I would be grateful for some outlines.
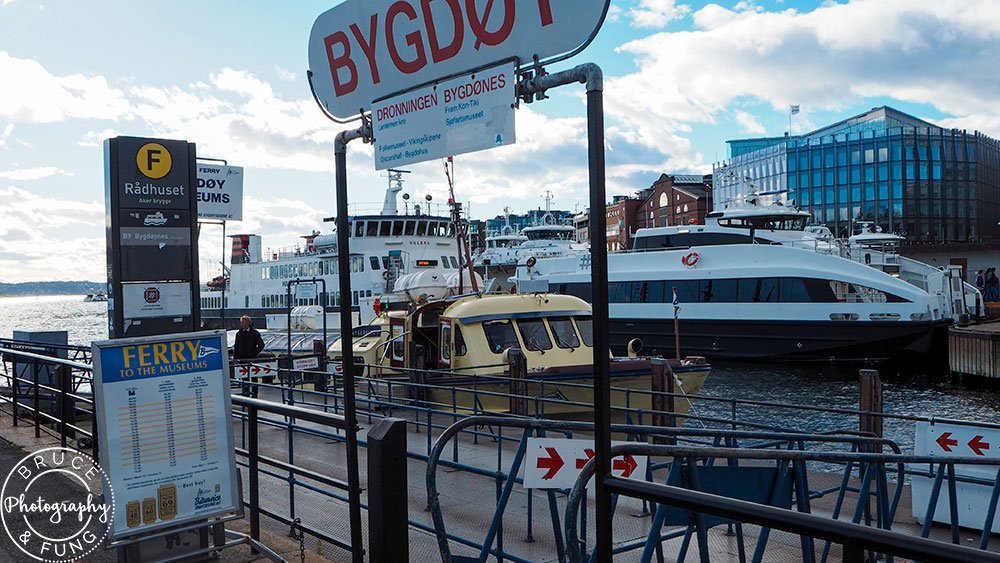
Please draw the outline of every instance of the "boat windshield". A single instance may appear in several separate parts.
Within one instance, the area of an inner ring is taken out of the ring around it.
[[[528,237],[529,240],[562,240],[567,241],[572,239],[573,231],[569,229],[536,229],[523,231],[523,234]]]
[[[720,218],[717,223],[723,227],[747,229],[751,228],[776,231],[804,231],[808,217],[791,217],[778,215],[776,216],[760,216],[736,218]]]
[[[566,317],[557,317],[547,319],[554,338],[556,345],[561,348],[578,348],[580,345],[580,341],[577,335],[570,318]]]
[[[576,324],[585,346],[589,347],[593,347],[593,323],[592,318],[576,318]]]
[[[505,319],[498,321],[483,322],[483,329],[489,346],[492,353],[499,354],[508,348],[516,348],[520,346],[511,323]]]
[[[552,348],[552,344],[544,325],[543,319],[532,319],[530,320],[521,320],[517,322],[523,340],[527,349],[531,351],[548,350]]]

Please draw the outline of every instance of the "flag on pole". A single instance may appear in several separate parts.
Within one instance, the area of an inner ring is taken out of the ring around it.
[[[680,308],[679,299],[675,288],[673,288],[673,297],[672,302],[674,307],[675,319],[678,317],[679,310]]]
[[[790,105],[790,113],[793,115],[798,114],[800,111],[800,105]]]

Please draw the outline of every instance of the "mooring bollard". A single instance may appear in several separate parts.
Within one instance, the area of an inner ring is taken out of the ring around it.
[[[507,351],[507,361],[509,369],[509,392],[511,396],[509,400],[509,409],[511,414],[522,416],[527,416],[528,408],[526,397],[527,393],[527,364],[526,357],[518,348],[512,348]]]
[[[863,433],[870,433],[879,438],[883,438],[883,407],[882,386],[878,370],[863,369],[859,371],[860,393],[860,425],[859,430]]]
[[[406,421],[394,418],[387,418],[374,425],[368,433],[369,554],[371,563],[405,562],[409,560],[408,551],[408,510],[406,500],[408,493],[407,470],[407,444]]]
[[[652,394],[651,407],[653,411],[653,425],[663,427],[674,427],[677,423],[675,413],[675,396],[674,375],[668,361],[663,358],[652,358],[650,364],[652,381],[651,386]],[[671,438],[660,436],[655,436],[653,442],[657,444],[672,444],[676,441]]]

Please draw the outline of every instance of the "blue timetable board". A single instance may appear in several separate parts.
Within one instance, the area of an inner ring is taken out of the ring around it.
[[[94,386],[100,441],[100,462],[112,485],[115,507],[109,538],[112,542],[187,523],[235,513],[241,511],[241,497],[238,487],[231,422],[231,404],[226,336],[223,331],[200,332],[97,342],[93,344]]]

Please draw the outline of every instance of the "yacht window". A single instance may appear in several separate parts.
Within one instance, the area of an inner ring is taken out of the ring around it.
[[[377,221],[367,221],[366,234],[369,237],[373,237],[378,236],[379,222]]]
[[[740,279],[738,283],[739,301],[744,303],[757,302],[778,302],[778,279],[769,278],[763,279],[749,279]]]
[[[517,324],[526,348],[531,351],[548,350],[552,348],[552,344],[544,325],[543,319],[519,320]]]
[[[379,258],[376,256],[370,256],[369,258],[372,271],[373,270],[377,270],[381,269],[380,263],[379,262]]]
[[[392,221],[381,221],[379,229],[379,236],[386,237],[391,236]]]
[[[574,296],[588,302],[589,303],[592,299],[590,283],[571,283],[564,286],[560,292],[569,295]]]
[[[445,256],[441,256],[442,259],[441,264],[442,268],[446,268],[446,269],[450,267],[449,265],[448,258]]]
[[[580,341],[574,329],[570,318],[566,317],[559,317],[555,318],[550,318],[548,321],[554,339],[557,346],[561,348],[578,348],[580,345]]]
[[[705,303],[712,302],[720,302],[731,303],[737,301],[737,280],[733,279],[725,279],[723,280],[703,280],[700,286],[701,302]]]
[[[666,287],[665,282],[661,281],[645,281],[646,288],[642,300],[643,303],[664,303],[672,300],[672,294],[665,297],[665,291],[670,291]]]
[[[355,224],[355,237],[363,237],[365,233],[364,224],[366,223],[363,221],[357,221]]]
[[[449,259],[451,263],[452,268],[457,269],[459,268],[458,262],[456,257],[454,256],[450,256]]]
[[[458,326],[457,322],[454,326],[454,354],[457,356],[464,356],[467,352],[467,348],[462,331],[459,324]]]
[[[780,300],[783,302],[811,302],[810,294],[803,279],[799,278],[780,278]]]
[[[427,228],[427,236],[433,237],[438,235],[437,231],[438,223],[434,221],[429,221]]]
[[[449,237],[454,237],[454,225],[453,223],[449,223],[448,222],[445,236]]]
[[[404,236],[414,236],[415,224],[416,222],[412,220],[405,221]]]
[[[508,348],[519,348],[520,346],[511,323],[505,320],[491,321],[483,323],[483,328],[487,341],[489,347],[492,353],[499,354]]]
[[[416,228],[416,236],[421,237],[426,236],[427,226],[427,221],[417,221]]]
[[[403,232],[403,221],[398,220],[392,222],[392,236],[402,236]]]
[[[576,318],[575,321],[584,345],[588,347],[593,347],[593,323],[592,318]]]
[[[441,341],[440,345],[441,355],[441,360],[445,362],[449,362],[451,358],[451,326],[447,324],[443,324],[441,330]]]
[[[390,257],[386,256],[382,256],[382,263],[384,267],[386,270],[390,270]]]

